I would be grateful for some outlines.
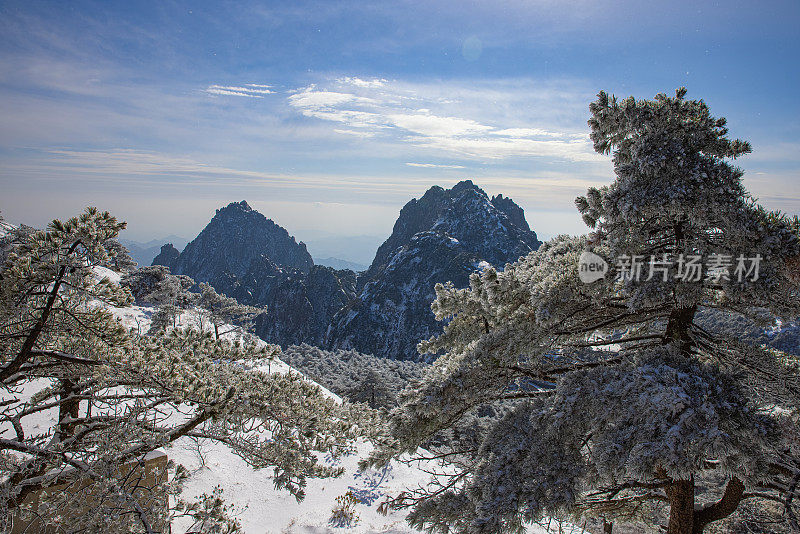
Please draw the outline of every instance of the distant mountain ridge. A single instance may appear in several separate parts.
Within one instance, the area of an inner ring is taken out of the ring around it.
[[[357,272],[366,270],[369,266],[334,257],[329,257],[325,258],[314,258],[315,264],[331,267],[338,270],[347,269]]]
[[[447,190],[434,185],[419,200],[413,199],[402,208],[391,235],[379,248],[370,267],[358,280],[359,296],[355,306],[341,311],[335,317],[327,339],[329,348],[352,349],[396,359],[415,359],[417,342],[441,331],[441,324],[435,320],[430,305],[435,296],[434,284],[451,281],[458,287],[467,287],[470,273],[489,264],[501,268],[538,248],[541,244],[525,219],[523,210],[510,199],[500,196],[489,198],[485,192],[468,179]]]
[[[287,231],[248,206],[246,202],[233,203],[219,210],[203,231],[179,253],[172,245],[165,245],[154,262],[168,266],[173,273],[187,275],[245,303],[268,307],[256,326],[256,333],[266,340],[285,346],[306,343],[330,349],[344,348],[394,359],[417,359],[416,343],[442,330],[430,309],[436,283],[451,281],[458,287],[467,287],[470,273],[491,264],[499,268],[538,248],[540,243],[525,219],[523,210],[510,199],[502,196],[490,197],[468,179],[449,189],[433,186],[419,199],[412,199],[401,210],[391,235],[380,245],[369,268],[362,273],[314,264],[304,244],[296,242]]]
[[[151,265],[153,260],[159,253],[162,245],[169,243],[173,245],[178,250],[182,249],[188,243],[189,239],[174,235],[170,235],[165,237],[151,240],[147,242],[140,242],[128,239],[120,238],[118,241],[128,249],[132,258],[140,266],[144,266]]]
[[[313,265],[313,261],[303,242],[299,243],[283,228],[250,207],[246,201],[232,203],[225,207],[217,210],[214,217],[195,239],[191,241],[177,257],[165,260],[172,273],[189,275],[197,281],[209,283],[219,291],[247,302],[251,302],[264,292],[264,285],[272,286],[276,277],[283,278],[293,271],[303,274],[308,273]]]
[[[361,270],[365,270],[373,260],[377,248],[386,238],[385,233],[381,232],[382,235],[349,235],[345,236],[339,235],[315,235],[311,233],[308,239],[304,239],[309,251],[315,259],[315,263],[327,265],[323,260],[317,262],[317,258],[337,258],[364,266]],[[328,265],[337,268],[341,268],[335,265]]]

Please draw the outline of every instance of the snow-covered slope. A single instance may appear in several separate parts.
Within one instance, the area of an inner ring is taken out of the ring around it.
[[[404,521],[404,511],[393,511],[384,516],[378,512],[379,505],[389,497],[425,482],[429,475],[424,471],[434,466],[410,462],[393,462],[384,469],[359,471],[357,463],[371,452],[372,445],[360,441],[352,454],[338,459],[320,457],[322,463],[344,467],[345,472],[341,477],[330,479],[309,479],[305,499],[299,502],[286,490],[275,490],[271,469],[253,469],[225,445],[207,440],[181,438],[164,450],[170,459],[188,469],[191,474],[181,497],[188,500],[205,493],[210,494],[216,486],[222,487],[224,497],[247,534],[283,533],[418,533]],[[132,306],[110,310],[126,326],[140,332],[148,331],[153,308]],[[331,513],[336,504],[336,498],[348,492],[358,499],[354,509],[359,519],[349,526],[338,526],[331,523]],[[260,361],[246,362],[253,372],[298,372],[276,358],[270,362]],[[31,428],[24,429],[29,433],[44,433],[56,423],[56,410],[42,412]],[[98,277],[118,281],[120,275],[107,269],[97,268]],[[172,526],[172,533],[185,533],[190,524],[178,519]],[[182,325],[190,324],[196,319],[192,313],[185,313],[179,318]],[[532,527],[528,532],[540,534],[548,531],[539,527]],[[326,393],[341,402],[333,393]]]
[[[394,512],[384,516],[377,512],[378,505],[389,495],[395,495],[407,487],[416,486],[426,475],[418,468],[397,462],[381,470],[358,471],[358,460],[370,453],[371,445],[362,442],[357,445],[355,453],[336,460],[326,457],[321,458],[322,463],[345,467],[345,475],[335,479],[309,479],[305,500],[298,502],[288,491],[275,489],[271,469],[255,470],[223,444],[205,440],[182,438],[164,450],[170,459],[188,469],[191,475],[184,487],[183,499],[189,500],[204,493],[210,494],[216,486],[222,486],[226,502],[233,506],[233,514],[241,523],[246,533],[263,533],[382,532],[391,533],[416,532],[404,522],[404,512]],[[359,500],[356,509],[359,519],[353,526],[346,528],[332,526],[329,522],[337,497],[349,491]],[[130,307],[109,309],[127,327],[143,333],[149,329],[153,308],[130,305]],[[300,374],[278,358],[270,362],[247,362],[253,372],[290,372]],[[98,278],[106,277],[114,281],[119,281],[119,275],[107,269],[96,268]],[[196,325],[194,314],[187,312],[180,316],[179,325]],[[178,520],[173,525],[173,533],[183,533],[190,524]],[[54,413],[40,425],[44,428],[54,422]],[[340,398],[320,386],[323,391],[340,402]]]
[[[15,229],[15,227],[9,223],[0,220],[0,238],[4,237],[8,234]]]

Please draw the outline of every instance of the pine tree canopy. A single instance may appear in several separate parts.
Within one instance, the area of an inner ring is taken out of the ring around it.
[[[336,476],[341,470],[318,463],[318,453],[341,454],[373,424],[369,410],[335,403],[315,385],[295,373],[283,374],[247,370],[240,362],[268,358],[280,352],[279,347],[248,341],[230,341],[193,328],[172,328],[146,336],[128,331],[108,309],[131,303],[130,290],[97,275],[99,266],[114,264],[105,246],[125,226],[107,213],[91,208],[66,222],[53,221],[48,230],[29,233],[14,244],[0,274],[0,379],[2,386],[0,449],[0,523],[27,506],[26,496],[54,484],[91,482],[100,494],[98,505],[76,517],[67,510],[82,503],[73,501],[70,492],[52,492],[50,524],[68,521],[71,529],[102,528],[109,532],[153,532],[159,510],[142,508],[122,486],[119,467],[187,435],[223,442],[253,466],[274,468],[276,485],[303,499],[306,477]],[[56,423],[51,427],[40,423],[51,413],[57,413]]]
[[[419,344],[420,352],[444,353],[426,373],[420,388],[403,392],[402,405],[392,412],[388,435],[367,463],[375,466],[424,446],[445,465],[428,486],[399,496],[391,505],[411,508],[410,523],[434,532],[513,532],[544,517],[615,519],[655,528],[660,521],[670,533],[699,533],[712,522],[726,518],[744,501],[777,502],[783,519],[796,525],[797,479],[800,468],[797,416],[800,400],[798,362],[791,356],[700,327],[694,316],[703,308],[741,314],[768,325],[800,315],[800,290],[797,267],[800,253],[799,222],[763,208],[744,190],[741,171],[730,161],[751,151],[748,142],[728,139],[725,119],[713,118],[703,100],[686,100],[683,87],[672,98],[660,93],[653,100],[617,99],[602,91],[591,105],[591,138],[598,153],[612,154],[616,178],[609,186],[591,189],[575,203],[593,232],[587,236],[559,236],[501,271],[492,268],[472,275],[468,289],[439,284],[432,310],[445,325],[443,334]],[[606,260],[610,271],[593,283],[582,282],[578,266],[587,250]],[[498,414],[473,437],[442,441],[442,433],[456,434],[490,406]],[[736,276],[738,258],[760,258],[757,274],[749,265],[747,276]],[[685,276],[690,257],[700,266],[696,276]],[[641,276],[634,270],[640,260]]]

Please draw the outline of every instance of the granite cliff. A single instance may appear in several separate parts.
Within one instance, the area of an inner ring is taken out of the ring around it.
[[[469,274],[490,264],[499,268],[538,248],[541,244],[525,220],[523,210],[510,199],[500,196],[489,198],[485,192],[468,180],[459,183],[449,190],[434,185],[419,199],[412,199],[401,210],[391,235],[379,248],[370,267],[358,280],[359,295],[355,305],[341,311],[335,316],[327,338],[327,347],[349,349],[396,359],[416,359],[416,346],[419,341],[441,331],[441,326],[434,318],[430,305],[435,296],[434,287],[436,283],[451,281],[458,287],[467,287]]]
[[[499,268],[538,248],[540,243],[525,219],[523,210],[510,199],[499,195],[491,198],[471,181],[462,181],[450,189],[434,186],[420,198],[409,201],[401,210],[391,235],[378,249],[369,269],[362,273],[315,265],[302,242],[298,243],[284,229],[251,208],[243,201],[220,209],[208,225],[180,254],[171,246],[165,245],[155,261],[168,266],[174,274],[185,274],[247,304],[267,306],[268,312],[256,325],[256,333],[268,341],[284,345],[307,343],[326,348],[349,349],[394,359],[417,359],[416,344],[441,330],[430,309],[436,283],[451,281],[458,287],[466,287],[471,273],[490,264]]]

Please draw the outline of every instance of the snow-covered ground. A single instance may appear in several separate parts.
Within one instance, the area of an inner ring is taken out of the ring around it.
[[[358,471],[358,461],[372,450],[371,444],[359,443],[354,454],[339,459],[321,458],[324,464],[345,467],[345,475],[331,479],[309,479],[305,499],[299,502],[286,490],[275,490],[271,469],[255,470],[223,444],[211,441],[182,438],[164,450],[171,459],[187,468],[192,475],[184,486],[183,499],[189,500],[204,493],[210,494],[217,485],[222,487],[225,500],[235,508],[233,513],[248,534],[345,532],[350,533],[417,533],[405,523],[404,512],[394,512],[384,516],[377,512],[378,505],[390,495],[396,495],[405,488],[414,487],[428,476],[418,468],[396,462],[381,470]],[[349,491],[360,501],[355,508],[360,520],[350,527],[336,527],[329,524],[332,510],[336,504],[336,498]],[[132,306],[110,309],[125,325],[142,333],[148,332],[153,308]],[[269,363],[253,362],[252,372],[299,373],[277,358]],[[196,314],[185,312],[179,319],[179,325],[197,325]],[[118,281],[118,274],[106,269],[97,269],[98,276]],[[181,533],[190,525],[185,521],[175,521],[172,532]],[[320,386],[328,395],[341,401],[338,397]],[[225,336],[236,336],[231,332]]]
[[[324,463],[345,467],[345,474],[338,478],[326,479],[309,479],[305,499],[299,503],[288,492],[275,490],[270,470],[253,470],[223,444],[207,442],[200,444],[200,454],[193,440],[180,440],[166,451],[171,458],[189,469],[192,475],[185,487],[184,498],[193,497],[203,493],[210,493],[217,484],[223,488],[226,502],[234,505],[234,515],[238,517],[246,533],[332,533],[336,532],[359,533],[409,533],[418,531],[410,528],[404,520],[404,512],[395,511],[385,516],[378,513],[378,506],[389,495],[396,495],[404,489],[416,486],[425,475],[418,468],[394,462],[385,469],[359,471],[357,465],[359,458],[368,454],[371,448],[368,444],[360,443],[356,453],[336,461],[328,460]],[[331,512],[336,504],[336,497],[349,491],[360,501],[355,508],[359,520],[351,527],[337,527],[330,524]],[[174,523],[172,532],[183,532],[184,525]],[[206,463],[202,467],[201,453]]]
[[[384,469],[359,471],[357,462],[368,455],[372,449],[371,444],[359,442],[354,453],[339,459],[320,458],[325,464],[344,467],[345,473],[339,478],[309,479],[304,500],[299,502],[286,490],[275,490],[271,469],[255,470],[222,443],[183,437],[164,450],[169,458],[188,469],[191,474],[180,497],[189,500],[204,493],[211,494],[216,486],[222,487],[225,502],[233,506],[232,515],[238,519],[246,534],[286,533],[311,534],[334,533],[350,534],[363,533],[414,533],[418,531],[409,527],[404,518],[405,511],[394,511],[382,516],[378,511],[379,505],[389,497],[425,482],[429,477],[423,470],[426,466],[394,461]],[[148,331],[153,310],[145,307],[133,306],[111,310],[124,324],[143,333]],[[358,501],[354,508],[359,520],[349,526],[332,525],[330,519],[337,498],[349,491]],[[44,433],[55,424],[56,412],[51,410],[42,414],[27,432]],[[276,358],[268,365],[271,372],[298,372]],[[172,525],[172,533],[185,533],[190,523],[179,520]],[[106,269],[97,269],[97,275],[119,282],[119,275]],[[180,317],[180,324],[196,324],[196,314],[186,313]],[[252,372],[267,372],[267,363],[253,361]],[[528,530],[533,534],[545,534],[547,529],[534,526]]]

